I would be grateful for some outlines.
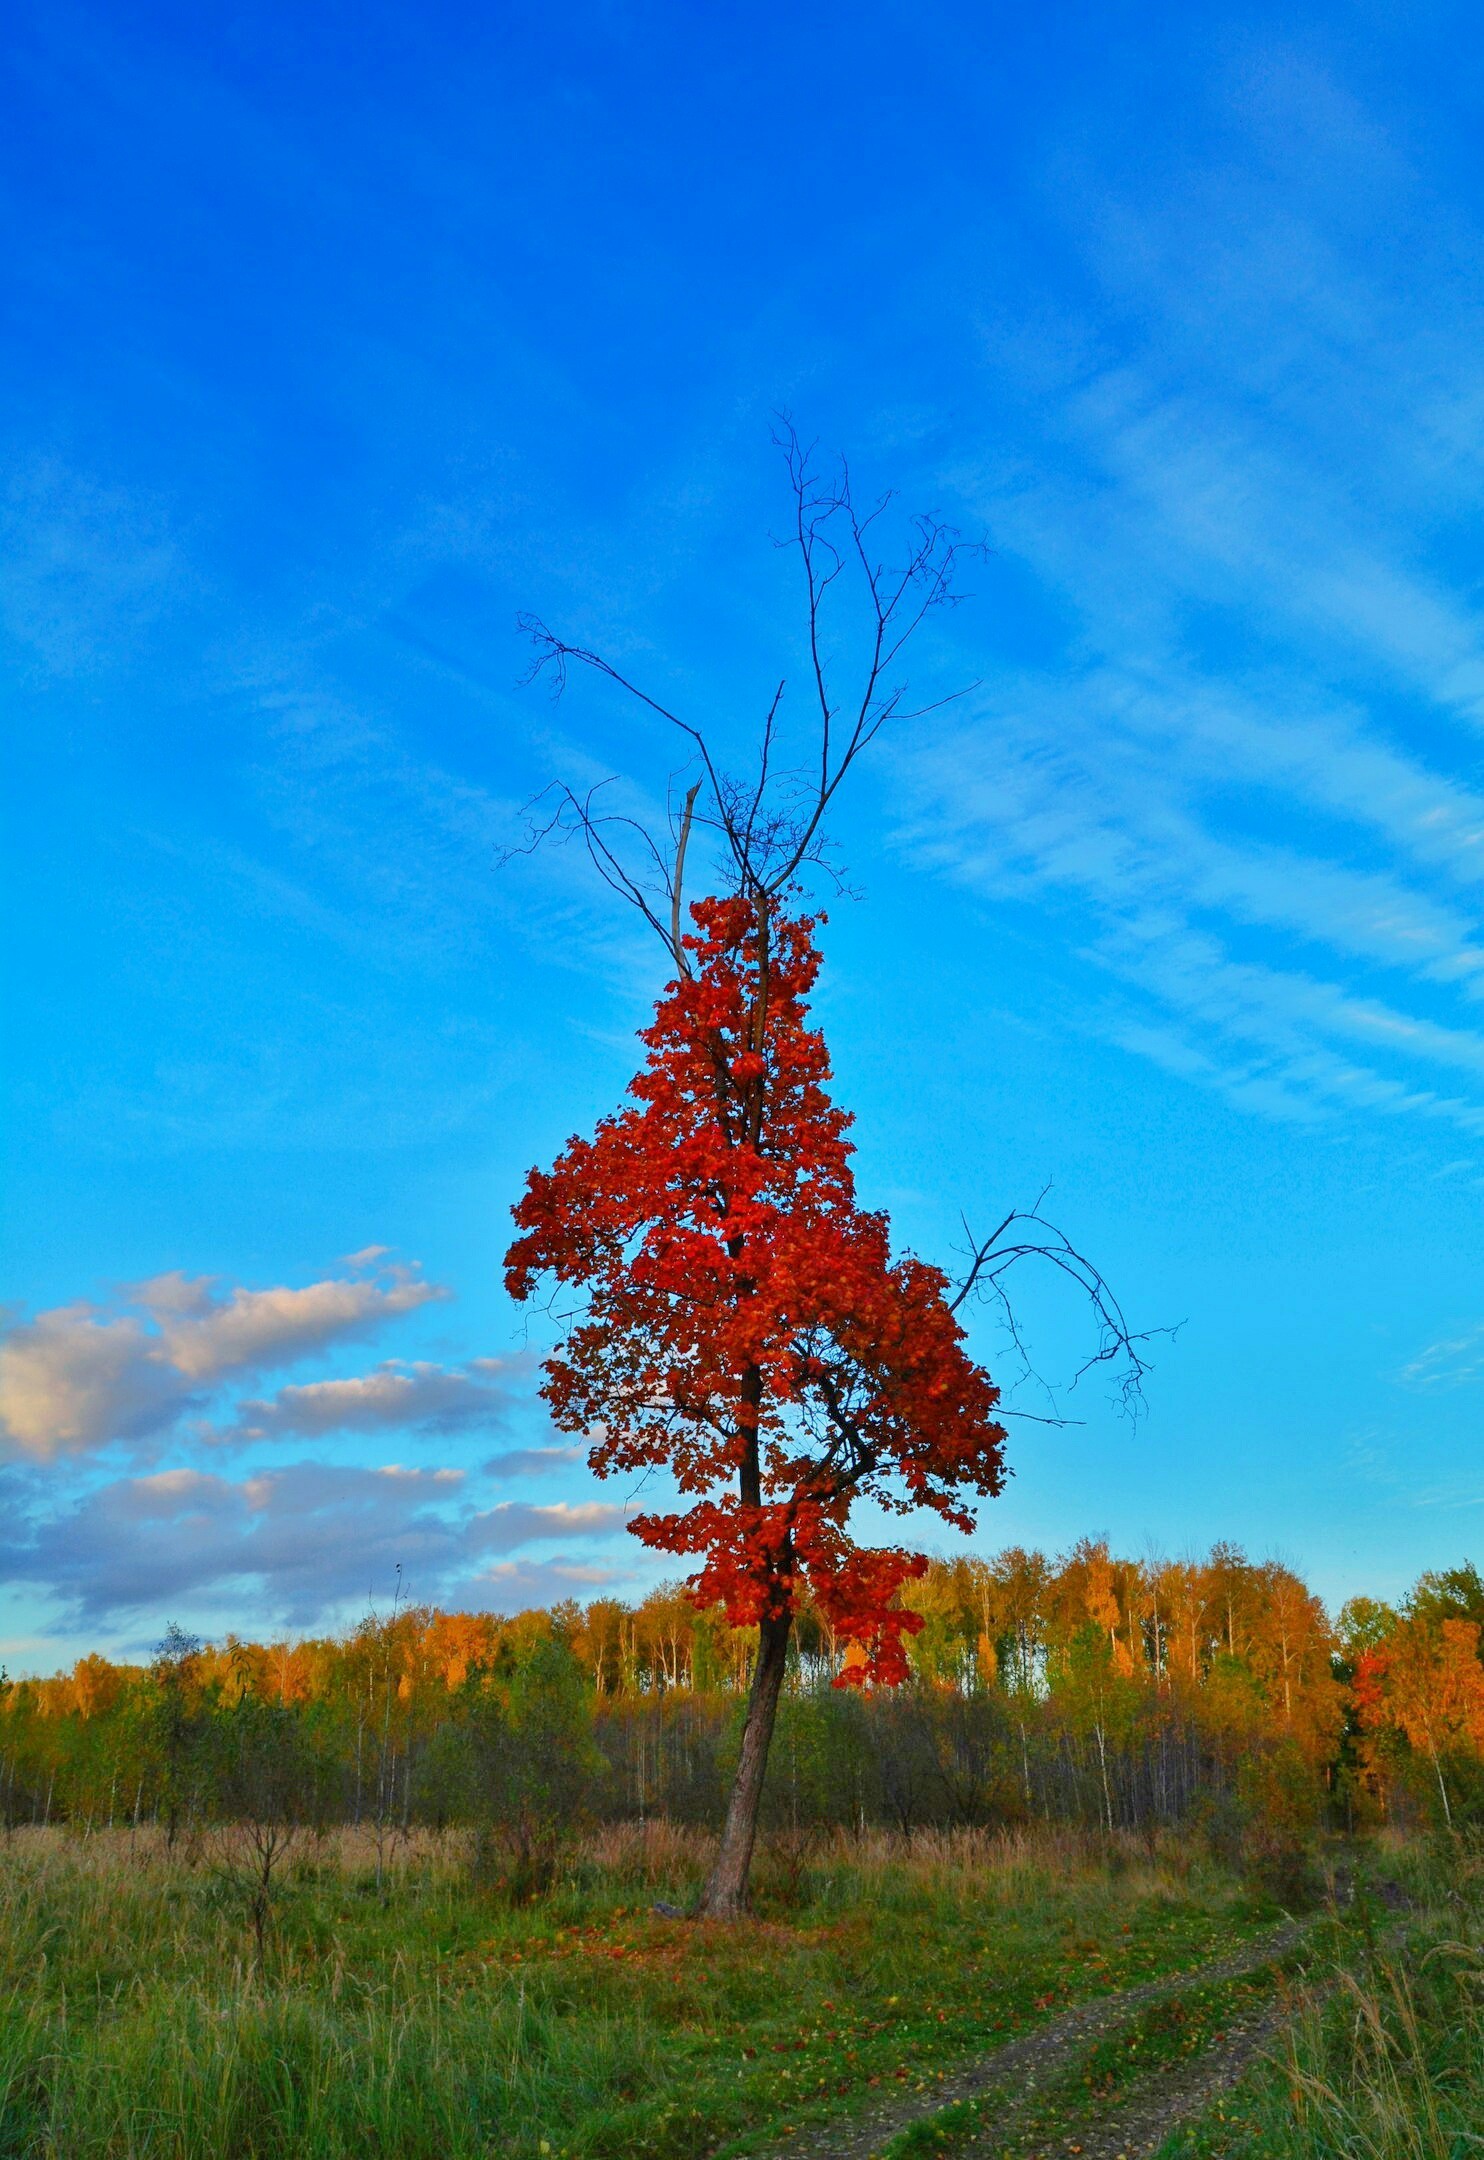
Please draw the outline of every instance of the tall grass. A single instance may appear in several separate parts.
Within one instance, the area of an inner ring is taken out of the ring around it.
[[[685,1907],[710,1858],[705,1839],[661,1823],[602,1830],[565,1848],[548,1894],[519,1904],[459,1836],[400,1839],[378,1881],[374,1840],[345,1831],[297,1847],[275,1892],[260,1958],[243,1874],[229,1837],[171,1854],[150,1834],[22,1831],[0,1846],[0,2155],[9,2160],[463,2160],[499,2154],[502,2160],[685,2160],[770,2139],[825,2110],[850,2110],[875,2084],[963,2058],[1054,2005],[1218,1953],[1267,1917],[1239,1883],[1191,1848],[1079,1835],[942,1833],[776,1843],[761,1854],[758,1922],[731,1930],[656,1916],[657,1903]]]
[[[1390,1959],[1380,1960],[1369,1975],[1342,1974],[1332,2013],[1311,2010],[1291,2037],[1287,2064],[1298,2151],[1339,2152],[1359,2160],[1459,2160],[1468,2147],[1484,2151],[1484,1957],[1474,1945],[1443,1943],[1424,1953],[1413,1970]]]
[[[601,2114],[615,2095],[655,2085],[657,2036],[626,2022],[594,2018],[578,2026],[519,1994],[492,2004],[444,1994],[437,1984],[413,1997],[395,1988],[361,1989],[337,2001],[261,1990],[240,1980],[204,1997],[187,1987],[138,1988],[86,2042],[13,2002],[0,2048],[0,2152],[127,2156],[321,2156],[406,2155],[408,2160],[449,2160],[529,2147],[523,2128],[549,2113],[554,2090],[567,2110]]]
[[[540,2147],[523,2133],[558,2093],[562,2109],[581,2116],[654,2083],[662,2034],[641,2020],[597,2013],[575,2021],[516,1976],[443,1976],[436,1939],[468,1899],[456,1854],[403,1851],[386,1901],[367,1894],[374,1854],[321,1851],[299,1869],[293,1918],[266,1970],[260,1969],[228,1878],[139,1843],[58,1837],[18,1840],[0,1879],[0,2154],[215,2160],[392,2155],[438,2160]],[[344,1926],[325,1926],[325,1890],[365,1903],[373,1934],[355,1958]],[[401,1932],[424,1953],[413,1959],[396,1945]]]
[[[1388,1880],[1409,1893],[1411,1905],[1378,1904],[1362,1884],[1340,1962],[1313,1975],[1271,2056],[1240,2090],[1161,2148],[1162,2160],[1193,2153],[1243,2160],[1461,2160],[1484,2151],[1484,1855],[1453,1839],[1431,1847],[1394,1848],[1388,1857]]]

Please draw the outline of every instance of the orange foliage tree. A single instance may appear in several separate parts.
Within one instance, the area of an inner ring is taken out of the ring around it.
[[[905,1678],[902,1636],[923,1625],[895,1596],[927,1563],[906,1550],[861,1548],[847,1527],[853,1501],[867,1497],[889,1512],[926,1508],[961,1531],[974,1527],[968,1499],[998,1493],[1004,1474],[996,1389],[966,1352],[943,1272],[910,1256],[892,1259],[887,1219],[858,1205],[850,1165],[849,1117],[830,1100],[828,1051],[806,1008],[820,963],[809,916],[775,912],[765,893],[699,902],[685,947],[692,964],[661,996],[629,1104],[567,1147],[551,1171],[531,1173],[507,1262],[508,1289],[523,1301],[542,1276],[585,1293],[584,1314],[546,1364],[545,1394],[560,1430],[597,1437],[588,1460],[599,1475],[665,1468],[688,1506],[637,1517],[631,1527],[649,1546],[700,1561],[688,1587],[698,1606],[721,1606],[732,1626],[756,1625],[759,1644],[726,1826],[702,1909],[715,1916],[735,1914],[744,1900],[763,1780],[794,1618],[805,1592],[840,1640],[852,1647],[840,1683]]]
[[[1443,1819],[1452,1828],[1454,1813],[1444,1764],[1450,1755],[1477,1760],[1484,1752],[1484,1662],[1481,1658],[1481,1629],[1477,1622],[1455,1616],[1434,1620],[1414,1612],[1397,1621],[1383,1642],[1362,1652],[1355,1671],[1354,1694],[1363,1731],[1372,1736],[1400,1735],[1412,1750],[1426,1757],[1436,1782]]]

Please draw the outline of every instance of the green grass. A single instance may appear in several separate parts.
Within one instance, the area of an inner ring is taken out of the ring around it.
[[[738,1928],[703,1927],[654,1915],[655,1901],[686,1902],[704,1859],[698,1842],[661,1828],[599,1835],[573,1851],[546,1898],[518,1908],[474,1884],[460,1845],[403,1848],[379,1897],[368,1851],[348,1839],[304,1854],[276,1902],[267,1960],[256,1969],[242,1886],[205,1855],[192,1863],[124,1835],[19,1834],[0,1854],[0,2155],[202,2160],[348,2156],[602,2160],[742,2154],[824,2115],[847,2113],[888,2091],[930,2092],[937,2076],[1072,2002],[1227,1953],[1274,1917],[1232,1879],[1175,1845],[1155,1856],[1068,1839],[922,1837],[909,1847],[880,1838],[824,1849],[806,1870],[764,1858],[759,1918]]]
[[[1195,2059],[1269,2002],[1299,1953],[1234,1978],[1189,1989],[1145,2005],[1120,2027],[1070,2051],[1066,2064],[1050,2077],[1039,2077],[1033,2091],[1024,2081],[1017,2093],[996,2087],[950,2106],[899,2133],[884,2149],[888,2160],[918,2160],[918,2156],[993,2149],[999,2160],[1013,2160],[1064,2148],[1074,2133],[1086,2134],[1116,2121],[1121,2104],[1153,2077]]]
[[[1354,1900],[1329,1913],[1281,1963],[1222,1983],[1196,1986],[1147,2005],[1126,2023],[1077,2049],[1046,2079],[979,2094],[910,2125],[884,2148],[886,2160],[992,2153],[996,2160],[1033,2160],[1117,2143],[1127,2102],[1159,2090],[1162,2076],[1206,2055],[1281,1996],[1283,2023],[1246,2078],[1164,2140],[1157,2160],[1465,2160],[1484,2153],[1484,1853],[1450,1841],[1445,1845],[1380,1847],[1363,1863]]]
[[[1409,1888],[1415,1905],[1400,1919],[1362,1889],[1336,1958],[1314,1972],[1286,2038],[1235,2090],[1164,2142],[1158,2160],[1465,2160],[1484,2151],[1484,1854],[1451,1842],[1395,1855],[1389,1871]]]

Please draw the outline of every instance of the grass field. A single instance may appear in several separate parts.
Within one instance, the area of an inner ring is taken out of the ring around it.
[[[1484,1855],[1478,1846],[1451,1840],[1385,1853],[1385,1881],[1409,1902],[1378,1901],[1363,1882],[1329,1960],[1317,1958],[1278,2041],[1235,2090],[1165,2140],[1158,2160],[1463,2160],[1484,2151]]]
[[[991,2082],[973,2096],[922,2116],[880,2147],[884,2160],[993,2155],[993,2160],[1047,2160],[1071,2154],[1094,2160],[1382,2160],[1463,2160],[1484,2150],[1484,1862],[1464,1844],[1451,1840],[1430,1846],[1381,1844],[1340,1854],[1336,1897],[1322,1906],[1285,1955],[1247,1972],[1161,1994],[1082,2045],[1069,2045],[1035,2081]]]
[[[885,2091],[930,2093],[944,2071],[1074,2002],[1223,1955],[1271,1925],[1276,1909],[1185,1845],[1146,1850],[1065,1836],[880,1838],[762,1856],[757,1918],[737,1929],[702,1927],[654,1913],[655,1903],[683,1904],[695,1889],[705,1850],[695,1839],[657,1827],[596,1835],[572,1850],[546,1896],[516,1905],[457,1839],[400,1846],[379,1890],[371,1845],[348,1836],[296,1849],[275,1897],[258,1962],[242,1853],[224,1845],[169,1857],[154,1836],[18,1832],[0,1852],[0,2154],[67,2156],[408,2156],[408,2160],[738,2154],[775,2148],[824,2116],[844,2118]]]

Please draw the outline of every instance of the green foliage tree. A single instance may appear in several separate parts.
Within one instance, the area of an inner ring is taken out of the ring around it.
[[[198,1638],[171,1622],[156,1649],[150,1672],[152,1691],[149,1700],[146,1731],[153,1755],[157,1784],[157,1809],[165,1824],[167,1849],[173,1850],[182,1821],[194,1811],[197,1787],[196,1758],[203,1730],[198,1671],[202,1646]]]

